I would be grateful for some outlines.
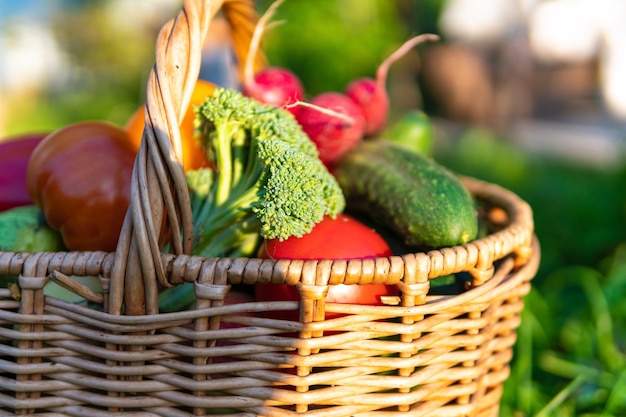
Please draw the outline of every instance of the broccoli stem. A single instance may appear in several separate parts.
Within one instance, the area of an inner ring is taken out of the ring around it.
[[[258,230],[260,226],[259,221],[254,214],[250,214],[245,218],[235,224],[228,225],[220,230],[216,231],[211,237],[196,248],[195,253],[200,256],[207,258],[220,257],[248,257],[254,255],[261,240]],[[159,306],[162,312],[173,312],[188,308],[194,303],[196,298],[193,290],[193,286],[189,283],[184,283],[175,287],[162,291],[159,295]]]
[[[231,155],[232,165],[231,188],[234,190],[244,177],[245,169],[249,160],[247,143],[250,141],[246,134],[242,132],[238,132],[232,139],[232,146]]]
[[[241,134],[245,136],[245,132],[238,131],[239,125],[231,123],[227,123],[216,126],[216,131],[217,139],[215,143],[216,160],[219,161],[218,168],[218,181],[214,203],[218,205],[222,204],[229,197],[233,175],[233,170],[231,146],[231,140]]]
[[[261,190],[260,186],[258,184],[244,189],[240,194],[231,194],[226,201],[219,205],[214,205],[210,199],[206,199],[198,214],[194,219],[194,230],[196,242],[196,253],[201,248],[206,247],[210,242],[215,240],[215,236],[223,229],[243,220],[243,219],[252,215],[252,206],[258,201]]]
[[[186,176],[187,181],[190,191],[190,200],[192,213],[199,213],[201,209],[206,202],[213,190],[214,178],[214,173],[212,169],[208,168],[201,168],[203,169],[189,171]]]
[[[208,257],[227,256],[229,251],[234,248],[239,248],[241,242],[245,240],[250,234],[259,235],[258,231],[260,227],[259,221],[253,213],[248,213],[246,216],[236,220],[232,219],[233,216],[228,216],[225,212],[223,218],[225,220],[215,227],[211,227],[208,233],[204,234],[201,241],[196,246],[195,253],[204,257]]]

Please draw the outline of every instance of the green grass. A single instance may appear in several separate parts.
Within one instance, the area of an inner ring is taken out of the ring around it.
[[[622,190],[626,184],[626,169],[622,168],[607,170],[579,166],[559,159],[532,157],[489,132],[470,129],[437,156],[440,161],[458,172],[497,183],[517,193],[533,206],[537,234],[542,246],[542,261],[530,294],[526,297],[510,377],[506,382],[501,407],[501,417],[558,417],[625,416],[626,409],[626,196]]]

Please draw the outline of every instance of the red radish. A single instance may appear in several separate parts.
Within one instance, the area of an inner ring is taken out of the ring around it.
[[[264,103],[278,107],[284,107],[294,115],[298,113],[300,109],[299,107],[286,107],[287,105],[300,101],[305,96],[304,87],[298,76],[288,69],[270,66],[263,69],[254,74],[253,64],[254,58],[258,51],[263,31],[269,27],[268,22],[277,8],[284,0],[277,0],[268,8],[266,12],[259,20],[255,28],[251,41],[244,69],[243,92],[246,95]]]
[[[378,133],[386,124],[390,105],[386,85],[387,74],[390,66],[415,46],[425,41],[430,40],[434,41],[439,39],[438,35],[430,34],[423,34],[412,38],[407,41],[393,53],[378,67],[375,79],[365,77],[356,79],[349,83],[344,92],[349,97],[361,108],[365,121],[365,127],[364,134],[369,136]]]
[[[363,138],[365,124],[363,114],[359,107],[346,95],[335,92],[325,92],[316,96],[308,103],[299,102],[295,105],[302,107],[295,117],[303,130],[317,146],[321,161],[327,166],[331,166]]]
[[[245,95],[254,98],[259,101],[277,107],[281,107],[286,109],[295,115],[300,111],[300,107],[287,105],[300,101],[304,95],[304,88],[298,77],[292,72],[284,68],[276,67],[267,67],[256,73],[253,82],[246,84],[244,91]]]
[[[345,90],[346,95],[352,99],[361,109],[363,113],[365,122],[364,135],[371,135],[376,133],[381,130],[386,124],[388,116],[390,104],[388,95],[386,91],[376,80],[369,78],[359,78],[352,81]]]

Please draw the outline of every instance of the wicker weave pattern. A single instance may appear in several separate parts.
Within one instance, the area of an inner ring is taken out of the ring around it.
[[[428,296],[424,305],[412,307],[351,307],[327,304],[327,312],[350,312],[349,316],[313,323],[276,321],[249,314],[256,311],[296,309],[297,302],[249,303],[152,316],[117,316],[42,295],[45,277],[20,277],[21,301],[14,300],[8,289],[0,292],[0,409],[17,413],[53,412],[87,416],[123,410],[133,415],[202,415],[204,408],[231,407],[257,415],[277,416],[296,415],[296,410],[307,415],[417,415],[421,416],[496,415],[503,381],[508,377],[508,366],[523,303],[520,298],[527,293],[538,262],[537,252],[522,268],[513,272],[514,263],[511,258],[499,264],[493,277],[483,284],[457,297]],[[219,303],[219,298],[230,270],[239,260],[204,261],[197,271],[198,293],[209,297],[198,301],[202,304]],[[105,267],[110,257],[86,255],[86,262],[97,258]],[[65,271],[72,274],[83,268],[68,267]],[[329,336],[306,338],[322,331]],[[228,326],[215,324],[217,316]],[[368,413],[386,409],[384,414]]]
[[[212,18],[221,7],[233,27],[233,43],[238,50],[246,47],[256,17],[252,0],[186,0],[179,16],[164,26],[157,42],[157,58],[148,86],[146,129],[133,174],[133,198],[116,253],[0,253],[0,275],[18,276],[18,288],[0,289],[0,415],[83,416],[182,416],[213,415],[282,417],[307,415],[335,417],[448,416],[497,417],[502,385],[507,377],[524,298],[539,264],[539,247],[533,234],[532,210],[521,198],[498,186],[466,177],[465,184],[481,204],[480,216],[490,230],[488,236],[462,246],[386,258],[346,261],[315,261],[246,259],[208,259],[188,255],[190,212],[182,168],[177,123],[186,106],[199,69],[200,47]],[[403,294],[395,306],[358,306],[326,303],[324,295],[332,284],[396,284]],[[249,288],[256,283],[284,283],[298,287],[303,302],[253,302],[224,305],[224,299],[233,285]],[[197,300],[193,310],[158,314],[157,287],[183,284],[193,283]],[[432,283],[450,274],[467,275],[467,288],[458,295],[435,295]],[[72,304],[43,294],[51,280],[81,296],[84,301]],[[165,217],[167,226],[163,234],[171,237],[172,254],[159,253],[160,226]],[[268,311],[299,310],[299,321],[269,319]],[[97,277],[101,288],[93,292],[72,277]]]
[[[47,281],[70,284],[68,275],[101,276],[102,292],[91,292],[77,285],[75,290],[95,304],[105,305],[113,254],[87,253],[0,254],[0,274],[20,274],[20,300],[7,289],[0,294],[0,409],[18,414],[103,415],[204,415],[222,407],[264,416],[314,415],[359,416],[413,415],[418,416],[496,416],[503,383],[506,379],[523,302],[538,264],[538,248],[525,245],[528,229],[513,226],[472,244],[427,253],[360,261],[272,261],[253,259],[207,259],[182,255],[161,255],[168,277],[172,282],[195,282],[199,308],[189,311],[149,316],[116,315],[42,295]],[[220,306],[231,285],[278,281],[301,286],[303,323],[259,317],[266,311],[298,309],[298,302],[248,303]],[[379,307],[323,304],[324,284],[333,281],[351,283],[383,282],[398,283],[404,292],[402,305]],[[486,281],[457,296],[428,296],[429,282],[448,273],[477,270],[494,272]],[[517,222],[528,214],[524,204],[510,193],[489,184],[471,181],[467,185],[498,192],[493,200],[517,209]],[[319,321],[319,309],[331,313],[343,313],[347,316]],[[524,246],[507,246],[522,239]]]

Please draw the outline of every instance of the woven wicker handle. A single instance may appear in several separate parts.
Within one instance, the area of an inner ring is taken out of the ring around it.
[[[141,145],[136,158],[132,175],[130,204],[120,236],[111,273],[109,296],[106,307],[110,314],[142,315],[158,313],[158,286],[170,287],[162,262],[160,242],[168,241],[171,253],[178,254],[191,254],[193,234],[191,206],[182,162],[183,158],[179,125],[189,105],[192,93],[199,75],[203,46],[211,21],[220,9],[230,24],[232,41],[236,54],[240,60],[245,57],[257,18],[254,0],[185,0],[180,13],[164,25],[159,34],[156,45],[156,61],[150,74],[147,88],[145,128]],[[258,66],[262,59],[260,55],[255,62]]]

